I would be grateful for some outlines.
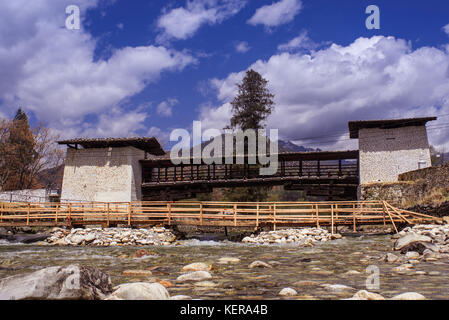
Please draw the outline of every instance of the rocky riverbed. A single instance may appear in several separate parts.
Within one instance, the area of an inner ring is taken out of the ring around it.
[[[294,243],[300,246],[305,247],[310,247],[320,242],[325,242],[330,240],[343,238],[340,234],[332,234],[325,229],[317,228],[302,228],[300,229],[284,229],[276,231],[261,232],[257,235],[252,235],[248,237],[243,238],[242,242],[246,243],[267,245],[270,244],[281,244]]]
[[[17,276],[7,281],[9,287],[19,287],[20,279],[36,272],[58,279],[64,279],[65,269],[78,265],[82,279],[91,279],[90,283],[96,284],[95,277],[105,273],[110,277],[111,287],[103,280],[105,290],[97,287],[82,291],[94,293],[93,299],[310,299],[449,299],[449,284],[446,279],[449,268],[449,260],[446,255],[448,226],[415,226],[395,235],[347,237],[330,241],[317,241],[311,246],[303,246],[298,242],[271,242],[268,246],[242,242],[182,240],[175,245],[135,245],[119,246],[78,245],[46,246],[3,243],[0,247],[0,279]],[[379,269],[379,289],[366,288],[366,282],[374,267]],[[278,230],[275,237],[280,241],[290,231]],[[56,266],[60,266],[57,270],[41,271]],[[89,276],[91,268],[97,269]],[[323,239],[329,237],[323,232]]]
[[[151,228],[134,229],[126,228],[75,228],[70,230],[59,228],[54,228],[51,232],[51,236],[46,239],[46,242],[53,245],[81,245],[104,246],[114,246],[118,245],[125,246],[148,245],[153,245],[157,246],[162,245],[169,245],[176,241],[176,236],[169,230],[162,227],[155,227]]]

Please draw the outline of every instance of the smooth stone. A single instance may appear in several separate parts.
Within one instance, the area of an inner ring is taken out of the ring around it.
[[[416,259],[420,257],[420,254],[418,252],[412,251],[408,251],[410,252],[407,252],[405,256],[406,256],[407,259]]]
[[[392,263],[397,261],[401,259],[397,256],[391,253],[389,253],[385,256],[384,260],[387,262]]]
[[[126,270],[122,272],[123,277],[124,276],[133,276],[140,277],[151,276],[152,274],[152,272],[148,270]]]
[[[385,300],[385,298],[379,294],[366,291],[367,290],[361,290],[354,294],[355,295],[351,298],[354,300]]]
[[[181,271],[183,272],[192,271],[209,271],[213,269],[212,265],[200,262],[198,263],[192,263],[183,267]]]
[[[354,291],[357,290],[353,288],[345,285],[337,284],[323,284],[325,285],[321,285],[327,290],[333,292],[341,293],[342,292]]]
[[[414,292],[407,292],[395,296],[390,299],[395,300],[426,300],[426,298],[422,295],[418,293]]]
[[[292,288],[283,288],[279,293],[280,296],[296,296],[298,294],[297,291]]]
[[[219,264],[224,264],[235,263],[239,263],[241,260],[239,258],[231,257],[221,257],[218,261]]]
[[[272,266],[267,263],[266,263],[262,261],[256,261],[252,262],[252,263],[248,265],[248,268],[252,269],[255,268],[272,268]]]
[[[111,280],[108,274],[92,267],[74,265],[70,265],[65,267],[56,266],[47,268],[28,274],[11,276],[0,280],[0,300],[98,300],[103,299],[112,292],[112,287]]]
[[[361,274],[361,272],[354,270],[350,270],[345,273],[347,275],[357,275]]]
[[[190,272],[179,276],[177,279],[177,281],[199,281],[211,279],[212,277],[210,273],[206,271],[193,271],[195,272]]]
[[[169,300],[170,298],[169,294],[165,287],[158,283],[136,282],[138,283],[130,283],[122,284],[116,287],[114,292],[106,300]]]

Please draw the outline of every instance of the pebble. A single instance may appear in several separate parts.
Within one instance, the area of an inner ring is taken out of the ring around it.
[[[190,272],[179,276],[177,279],[177,281],[183,282],[184,281],[200,281],[205,280],[213,278],[212,277],[210,273],[206,271],[193,271],[195,272]]]
[[[214,268],[213,267],[212,265],[200,262],[196,263],[192,263],[183,267],[181,271],[183,272],[192,271],[210,271]]]
[[[296,296],[298,294],[297,291],[292,288],[288,288],[290,287],[286,288],[283,288],[279,293],[280,296]]]
[[[267,263],[266,263],[262,261],[256,260],[258,261],[255,261],[248,265],[248,268],[252,269],[255,268],[272,268],[272,266]]]

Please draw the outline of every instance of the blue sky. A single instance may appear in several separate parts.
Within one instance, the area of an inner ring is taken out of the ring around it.
[[[449,19],[449,2],[441,0],[416,1],[304,0],[193,0],[189,1],[97,0],[37,0],[32,2],[7,0],[0,4],[0,87],[0,117],[11,117],[19,105],[26,110],[34,123],[43,121],[64,137],[87,136],[138,136],[154,135],[166,141],[172,128],[190,128],[193,120],[202,120],[204,128],[214,127],[221,129],[230,118],[229,102],[235,94],[235,85],[250,66],[270,81],[270,88],[276,97],[276,111],[268,120],[268,128],[278,128],[281,138],[309,146],[332,149],[350,148],[355,144],[347,138],[347,121],[352,120],[431,115],[441,116],[428,133],[433,145],[444,146],[449,142],[449,131],[444,127],[449,119],[449,58]],[[68,30],[64,28],[66,5],[77,4],[81,11],[81,30]],[[381,30],[368,30],[365,26],[365,7],[375,3],[380,9]]]

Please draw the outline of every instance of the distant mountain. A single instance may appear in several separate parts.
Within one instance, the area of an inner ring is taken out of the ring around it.
[[[282,152],[305,152],[322,151],[321,149],[317,148],[318,149],[313,148],[309,148],[302,146],[300,146],[290,141],[286,141],[280,140],[278,141],[279,151]]]
[[[316,151],[317,152],[322,151],[321,149],[317,148],[309,148],[292,143],[294,142],[288,141],[278,140],[278,149],[280,153],[283,152],[312,152]],[[201,150],[203,150],[212,140],[204,142],[201,145]],[[224,143],[225,139],[225,134],[222,134],[222,140]],[[224,154],[225,153],[224,144],[223,145],[222,154]],[[193,153],[193,149],[192,147],[190,151],[192,155]],[[269,142],[268,140],[267,149],[269,149]],[[235,139],[234,141],[234,148],[235,146]]]

